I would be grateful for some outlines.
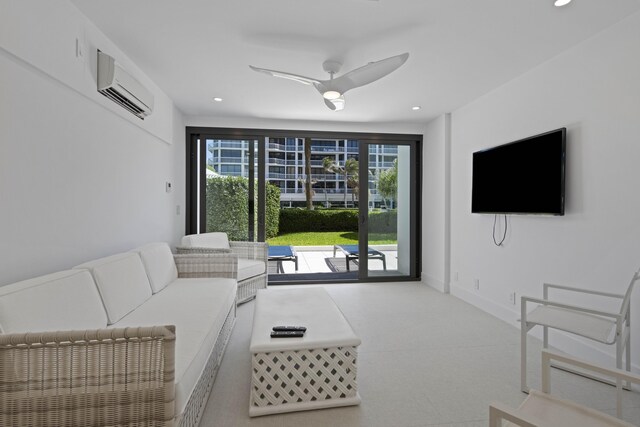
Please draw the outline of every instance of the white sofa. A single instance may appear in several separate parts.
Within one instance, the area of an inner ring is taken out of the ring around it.
[[[210,232],[200,234],[188,235],[182,238],[181,245],[176,248],[178,254],[208,253],[214,254],[221,269],[225,270],[226,275],[237,279],[238,285],[237,303],[241,304],[255,298],[257,290],[266,288],[268,280],[267,264],[268,258],[268,244],[264,242],[249,242],[229,241],[226,232]]]
[[[211,256],[207,254],[173,255],[166,243],[153,243],[134,250],[85,263],[71,269],[0,287],[0,402],[0,425],[121,425],[152,426],[197,425],[205,405],[226,344],[235,320],[237,281],[229,278],[188,278],[195,270],[199,276],[211,274]]]

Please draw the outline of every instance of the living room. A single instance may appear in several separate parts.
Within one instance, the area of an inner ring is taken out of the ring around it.
[[[88,261],[152,242],[167,242],[175,248],[186,233],[186,127],[282,129],[422,135],[422,269],[420,282],[374,285],[392,301],[397,296],[452,305],[451,314],[472,311],[482,319],[477,323],[497,328],[486,333],[507,336],[513,364],[518,367],[520,296],[541,297],[544,281],[606,292],[623,293],[638,265],[640,237],[635,200],[640,127],[640,2],[632,0],[605,3],[594,0],[575,0],[563,8],[554,8],[552,0],[530,3],[494,0],[481,4],[425,2],[426,18],[393,9],[403,31],[390,28],[349,61],[345,71],[408,50],[411,56],[403,67],[376,83],[381,91],[397,85],[407,111],[384,113],[386,106],[366,108],[379,96],[375,85],[348,93],[344,112],[329,112],[313,89],[250,72],[248,64],[305,74],[307,67],[297,71],[295,58],[280,64],[275,59],[317,48],[313,55],[303,56],[307,62],[326,54],[313,36],[289,42],[280,33],[252,32],[252,49],[266,51],[258,58],[240,56],[242,70],[226,69],[205,82],[204,95],[187,92],[171,98],[163,87],[179,88],[181,81],[168,82],[164,68],[192,66],[176,59],[130,54],[146,48],[123,33],[111,33],[102,26],[136,28],[134,17],[148,14],[147,26],[172,28],[172,6],[164,2],[128,4],[118,1],[120,20],[100,17],[101,2],[79,1],[3,1],[0,7],[0,158],[2,206],[1,286],[66,269]],[[497,232],[506,232],[503,244],[497,247],[492,239],[495,216],[471,214],[472,153],[563,127],[567,129],[565,212],[563,216],[510,215],[498,218]],[[108,52],[154,94],[154,112],[142,121],[96,91],[97,49]],[[615,350],[564,333],[551,336],[551,345],[570,354],[608,366],[615,366]],[[331,293],[361,335],[376,340],[375,332],[365,330],[367,317],[386,312],[378,295],[366,296],[376,304],[362,311],[342,295],[358,291],[363,285],[351,284],[341,290],[334,284]],[[292,97],[286,115],[273,112],[283,99],[256,101],[244,88],[235,96],[224,79],[245,71],[255,82]],[[397,425],[486,425],[489,407],[482,402],[475,413],[398,421]],[[453,328],[459,319],[424,302],[439,318],[417,315],[403,321]],[[348,425],[394,425],[365,412],[364,419],[350,411],[356,407],[336,410]],[[201,55],[219,56],[222,69],[229,49],[221,37],[212,47],[193,39]],[[343,19],[357,17],[357,8],[374,8],[377,19],[386,12],[387,2],[352,1]],[[252,302],[241,306],[234,334],[249,334]],[[432,31],[438,20],[468,25],[469,32],[452,34]],[[209,408],[200,425],[243,425],[250,418],[220,421]],[[305,421],[305,413],[274,416],[272,422],[295,426]],[[204,19],[198,5],[183,8],[175,20]],[[419,340],[437,343],[447,331],[433,331],[424,324]],[[639,340],[631,340],[632,371],[640,370]],[[403,82],[405,71],[421,78],[419,92]],[[413,51],[396,40],[410,40],[416,33],[433,52],[412,41]],[[638,292],[631,297],[632,323],[638,323]],[[445,42],[448,37],[466,47],[464,58]],[[224,361],[215,384],[223,384],[234,368],[225,370]],[[234,96],[255,105],[240,114]],[[228,351],[245,344],[249,336],[232,338]],[[370,372],[387,366],[378,359],[367,365]],[[639,425],[638,407],[631,406],[630,421]],[[609,309],[590,296],[578,301]],[[355,37],[343,42],[353,51],[359,50]],[[393,346],[393,329],[379,340]],[[219,408],[215,387],[208,406]],[[211,72],[202,66],[195,75],[206,79]],[[508,379],[518,391],[518,369]],[[268,11],[257,8],[250,16],[253,21]],[[530,357],[530,366],[538,366],[539,350]],[[476,361],[459,359],[466,372]],[[370,399],[382,405],[383,391]],[[284,44],[283,52],[273,53],[278,42]],[[511,396],[513,406],[525,394]],[[473,339],[456,328],[451,333]],[[215,95],[225,98],[221,103],[210,101]],[[312,12],[328,12],[316,4]],[[269,416],[250,421],[268,423]],[[321,59],[314,75],[321,76]],[[419,359],[421,346],[411,354]],[[340,45],[339,35],[329,41]],[[539,374],[530,381],[539,385]],[[453,390],[446,399],[456,400]],[[420,312],[414,305],[408,313]]]

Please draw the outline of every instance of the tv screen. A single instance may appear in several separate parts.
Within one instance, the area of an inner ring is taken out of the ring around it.
[[[564,207],[566,128],[556,130],[481,151],[473,153],[472,204],[472,213],[511,214],[533,214],[564,215]]]

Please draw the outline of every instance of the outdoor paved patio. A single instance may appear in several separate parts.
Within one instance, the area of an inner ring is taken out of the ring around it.
[[[302,273],[328,273],[332,271],[326,261],[327,259],[334,258],[333,251],[333,246],[317,246],[313,247],[299,246],[294,246],[298,257],[298,272],[295,271],[295,265],[293,261],[283,261],[282,264],[285,274]],[[397,269],[397,250],[395,245],[384,245],[380,246],[376,245],[370,247],[383,253],[386,258],[387,271],[392,271]],[[383,270],[383,266],[381,260],[370,260],[369,265],[369,270]],[[270,261],[269,272],[271,274],[276,272],[276,262]],[[340,261],[344,260],[345,256],[339,250],[334,257]],[[350,267],[352,271],[357,271],[357,266],[352,262],[350,262]]]

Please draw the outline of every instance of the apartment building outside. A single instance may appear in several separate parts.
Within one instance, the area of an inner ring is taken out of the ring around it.
[[[347,185],[344,174],[328,173],[323,166],[324,158],[331,158],[337,166],[344,167],[346,161],[351,158],[359,161],[358,141],[346,139],[311,139],[311,175],[314,204],[335,207],[353,207],[358,204],[356,190]],[[304,138],[296,137],[267,138],[265,162],[266,180],[281,189],[281,207],[299,207],[305,205],[306,199],[304,187],[306,178],[305,169]],[[249,176],[249,142],[245,141],[216,139],[207,141],[207,165],[217,173],[224,176]],[[384,206],[384,202],[377,192],[376,180],[381,172],[392,167],[398,155],[397,147],[388,145],[374,145],[369,148],[368,166],[369,170],[368,181],[371,207]]]

